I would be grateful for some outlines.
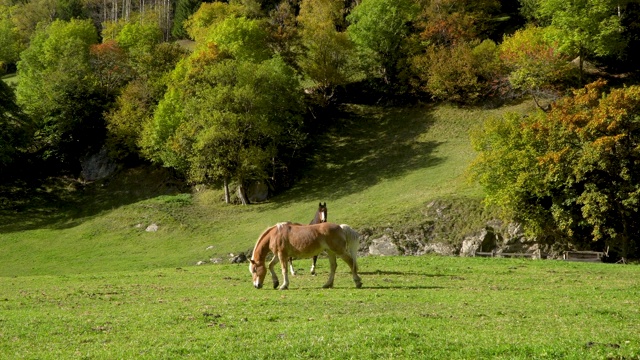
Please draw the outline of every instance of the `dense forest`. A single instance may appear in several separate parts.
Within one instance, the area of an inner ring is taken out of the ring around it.
[[[480,156],[471,170],[486,189],[490,200],[529,225],[532,231],[560,232],[568,236],[587,235],[619,244],[625,254],[637,251],[633,240],[640,230],[635,220],[640,206],[639,133],[640,94],[636,87],[640,38],[640,3],[636,0],[297,0],[239,0],[208,2],[197,0],[0,0],[0,71],[9,81],[0,81],[0,181],[61,175],[82,176],[83,161],[99,153],[123,167],[149,162],[172,169],[189,183],[223,184],[230,202],[230,187],[239,187],[243,204],[248,202],[243,188],[256,181],[266,182],[277,192],[290,186],[307,158],[310,135],[322,131],[343,102],[365,102],[392,106],[420,102],[449,102],[465,106],[495,106],[525,98],[533,99],[541,111],[530,116],[513,115],[488,124],[472,138]]]

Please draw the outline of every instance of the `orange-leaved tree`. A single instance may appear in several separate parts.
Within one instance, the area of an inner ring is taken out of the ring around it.
[[[502,119],[489,121],[484,127],[473,135],[472,139],[479,156],[472,166],[472,175],[487,189],[487,201],[500,205],[516,219],[524,222],[531,231],[559,230],[576,245],[588,246],[591,241],[597,241],[618,251],[623,258],[638,254],[640,226],[636,219],[640,208],[640,86],[631,86],[604,92],[605,81],[600,80],[589,85],[557,103],[549,113],[540,112],[532,116],[511,114]]]

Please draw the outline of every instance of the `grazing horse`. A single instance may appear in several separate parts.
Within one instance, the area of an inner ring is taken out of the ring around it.
[[[273,267],[280,261],[284,280],[279,290],[288,289],[289,283],[287,267],[287,261],[290,257],[307,258],[318,254],[324,250],[327,252],[330,264],[330,271],[328,280],[322,287],[327,288],[332,288],[337,265],[336,257],[340,257],[349,265],[356,288],[360,288],[362,284],[361,279],[358,275],[356,258],[359,245],[359,234],[347,225],[339,225],[327,222],[313,225],[305,225],[283,222],[268,228],[260,235],[253,250],[249,268],[252,275],[254,287],[258,289],[262,288],[267,269],[266,258],[269,251],[275,255],[269,263],[268,268],[272,277],[274,288],[278,288],[279,281]]]
[[[325,202],[324,204],[320,203],[314,217],[310,223],[310,225],[322,223],[327,222],[327,216],[328,210]],[[313,256],[312,265],[310,271],[311,275],[316,275],[315,269],[318,255]],[[296,275],[295,270],[293,263],[293,258],[289,258],[288,262],[291,275]]]

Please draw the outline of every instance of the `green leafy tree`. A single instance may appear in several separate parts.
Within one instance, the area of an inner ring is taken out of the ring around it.
[[[17,2],[11,9],[11,19],[19,35],[22,42],[26,44],[36,31],[38,26],[44,26],[53,22],[56,18],[56,0],[31,0],[33,1]]]
[[[303,0],[301,4],[300,13],[298,17],[298,22],[301,28],[300,32],[303,49],[299,58],[298,64],[303,73],[314,82],[315,92],[318,96],[318,102],[325,107],[331,100],[337,87],[347,84],[353,76],[354,72],[350,60],[353,46],[346,33],[336,30],[340,27],[344,28],[343,24],[344,2],[333,0]]]
[[[24,114],[16,103],[14,91],[0,79],[0,169],[4,168],[15,160],[16,155],[25,150],[31,135],[33,129],[28,117]]]
[[[28,48],[22,53],[18,66],[19,81],[16,92],[18,104],[34,119],[37,129],[35,146],[43,152],[44,157],[52,157],[63,163],[71,164],[86,153],[93,145],[99,146],[104,134],[104,123],[101,115],[105,105],[105,100],[99,93],[93,81],[88,81],[92,75],[89,47],[97,42],[97,33],[92,23],[87,20],[72,20],[68,22],[56,20],[48,26],[40,28],[33,37]]]
[[[217,25],[224,20],[230,17],[239,17],[245,15],[245,9],[242,5],[235,3],[213,2],[211,3],[203,3],[195,13],[188,19],[184,23],[183,27],[187,32],[190,38],[200,43],[205,43],[210,28]]]
[[[264,19],[251,19],[243,16],[239,17],[234,16],[230,16],[215,25],[210,27],[207,35],[206,40],[215,43],[220,50],[228,53],[238,59],[254,61],[261,61],[271,57],[271,50],[266,46],[269,34],[266,29],[266,24]]]
[[[163,33],[157,18],[153,13],[138,15],[130,21],[123,19],[116,21],[109,21],[104,23],[102,32],[103,42],[110,40],[116,41],[119,46],[128,52],[131,57],[144,56],[142,55],[152,52],[152,49],[163,40]]]
[[[0,74],[3,74],[10,65],[14,64],[18,61],[20,52],[24,49],[18,32],[11,20],[9,8],[2,5],[0,5]]]
[[[540,0],[537,4],[537,13],[539,18],[560,31],[554,32],[554,38],[558,43],[558,50],[570,56],[579,58],[579,67],[581,79],[584,75],[583,66],[585,58],[592,56],[607,56],[617,54],[623,50],[625,45],[621,23],[621,18],[618,12],[619,1],[613,0],[588,0],[576,1],[554,0]]]
[[[409,0],[362,0],[346,18],[350,22],[347,31],[351,39],[356,45],[362,62],[371,76],[382,78],[386,84],[395,84],[401,69],[399,64],[406,56],[403,46],[410,32],[410,22],[415,18],[418,10],[413,1]]]
[[[640,87],[634,86],[613,90],[608,94],[602,93],[603,81],[598,81],[566,98],[549,112],[527,117],[511,114],[501,120],[491,121],[473,137],[474,146],[480,153],[472,168],[473,175],[487,190],[489,202],[499,204],[511,215],[527,224],[530,229],[544,230],[557,229],[577,243],[584,243],[587,237],[619,250],[623,257],[638,253],[640,243],[637,241],[640,230],[637,220],[640,207],[640,170],[637,165],[640,161]]]
[[[163,98],[167,88],[167,84],[171,81],[169,76],[179,61],[187,55],[180,46],[170,43],[162,43],[154,47],[153,51],[137,58],[131,66],[136,69],[136,77],[123,88],[114,105],[109,111],[106,116],[108,135],[107,144],[112,156],[121,159],[138,159],[141,155],[140,143],[144,126],[153,118],[153,114],[159,101]]]
[[[145,154],[152,160],[185,172],[192,182],[209,183],[222,180],[225,188],[226,202],[230,200],[228,188],[231,182],[237,183],[241,190],[252,180],[266,180],[281,164],[282,152],[291,152],[301,147],[304,137],[301,132],[302,122],[302,106],[300,86],[292,70],[278,57],[257,62],[246,59],[236,59],[218,52],[217,48],[211,43],[209,47],[200,49],[187,60],[180,63],[172,75],[173,81],[163,100],[159,104],[152,121],[147,124],[141,143]],[[246,196],[242,196],[243,202],[248,203]]]

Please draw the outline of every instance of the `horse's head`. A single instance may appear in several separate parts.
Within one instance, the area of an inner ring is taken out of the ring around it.
[[[249,268],[252,275],[253,280],[253,284],[256,289],[262,288],[264,279],[266,275],[266,268],[265,263],[258,260],[251,259],[250,261]]]
[[[324,203],[325,204],[319,203],[318,213],[320,222],[327,222],[327,215],[328,211],[327,207],[326,202]]]

